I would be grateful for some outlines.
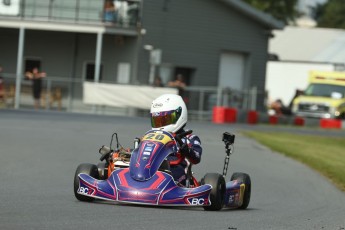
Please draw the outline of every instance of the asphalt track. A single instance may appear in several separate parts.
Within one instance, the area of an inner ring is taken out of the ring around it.
[[[217,212],[208,212],[200,208],[167,208],[131,205],[123,205],[99,202],[95,203],[78,202],[73,195],[73,178],[76,167],[81,163],[97,163],[100,156],[97,152],[99,147],[104,144],[109,144],[111,134],[115,131],[119,133],[120,144],[131,147],[133,138],[142,134],[149,128],[149,120],[141,118],[104,116],[47,112],[0,110],[0,229],[127,229],[239,229],[331,229],[340,230],[345,228],[345,194],[333,186],[329,181],[305,166],[276,153],[239,134],[242,129],[249,129],[246,125],[215,125],[210,123],[192,122],[187,126],[200,136],[204,150],[202,162],[193,168],[196,177],[201,177],[208,172],[221,172],[225,153],[221,138],[222,132],[229,131],[236,134],[235,152],[231,157],[228,179],[235,170],[249,173],[252,180],[252,198],[247,210],[224,210]],[[344,135],[344,132],[327,132],[320,131],[320,135]],[[300,128],[297,132],[304,132]],[[260,129],[259,125],[254,129]]]

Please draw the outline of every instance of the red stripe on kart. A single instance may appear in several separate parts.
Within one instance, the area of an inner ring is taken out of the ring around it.
[[[156,172],[158,173],[156,174],[158,177],[154,183],[148,188],[146,189],[149,190],[157,189],[158,187],[165,179],[164,175],[160,172]]]
[[[122,171],[118,173],[118,176],[120,180],[120,184],[125,187],[129,187],[126,179],[125,175],[129,170],[127,169],[126,169],[122,170]]]

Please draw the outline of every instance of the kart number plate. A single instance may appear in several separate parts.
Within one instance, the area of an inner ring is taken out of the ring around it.
[[[165,144],[172,140],[169,136],[161,133],[150,133],[146,134],[143,138],[143,141],[150,141],[159,142]]]

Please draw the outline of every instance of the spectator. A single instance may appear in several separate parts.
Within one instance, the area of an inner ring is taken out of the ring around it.
[[[186,97],[185,89],[186,85],[186,84],[184,80],[184,76],[181,74],[177,74],[176,79],[175,81],[170,81],[168,84],[169,87],[176,87],[178,90],[178,94],[182,97],[186,104],[188,100]]]
[[[173,87],[181,88],[185,88],[186,86],[183,75],[182,74],[178,74],[176,77],[176,80],[174,81],[170,81],[168,84],[168,86]]]
[[[270,104],[270,108],[274,111],[275,114],[280,115],[292,115],[292,108],[294,99],[301,95],[303,95],[304,91],[296,89],[295,94],[288,106],[285,106],[280,98]]]
[[[153,86],[154,87],[163,87],[164,86],[160,77],[158,76],[154,79]]]
[[[281,99],[279,99],[275,100],[275,101],[271,103],[270,107],[274,112],[277,116],[278,115],[286,114],[286,112],[288,109],[289,108],[285,107]]]
[[[35,66],[32,70],[32,72],[29,72],[29,71],[25,73],[25,77],[30,80],[32,80],[32,90],[34,101],[34,108],[37,109],[40,107],[39,105],[41,97],[42,85],[42,78],[46,77],[46,73],[44,72],[40,72],[38,68],[36,67]]]
[[[116,21],[117,15],[115,6],[112,0],[106,0],[104,6],[104,21],[106,22],[115,23]]]

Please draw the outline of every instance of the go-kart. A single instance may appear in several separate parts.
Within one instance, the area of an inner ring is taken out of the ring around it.
[[[251,183],[249,175],[242,173],[234,173],[229,182],[225,182],[230,156],[233,151],[233,146],[235,138],[235,134],[224,133],[222,139],[225,144],[226,154],[223,171],[223,175],[216,173],[207,173],[199,182],[193,175],[191,169],[191,165],[188,167],[187,178],[184,185],[174,181],[170,169],[174,164],[178,164],[184,159],[183,156],[179,156],[180,161],[171,162],[167,160],[168,156],[179,154],[179,148],[183,143],[182,139],[193,131],[188,131],[178,135],[174,135],[166,131],[149,130],[141,139],[136,138],[134,142],[134,149],[125,149],[119,143],[117,133],[113,133],[109,147],[103,145],[98,152],[102,155],[98,165],[90,164],[80,164],[76,170],[74,180],[74,193],[76,198],[81,201],[92,201],[96,199],[119,202],[150,205],[169,206],[202,206],[206,210],[219,210],[224,207],[231,208],[246,209],[249,203],[251,194]],[[111,148],[114,134],[117,142],[115,151]]]

